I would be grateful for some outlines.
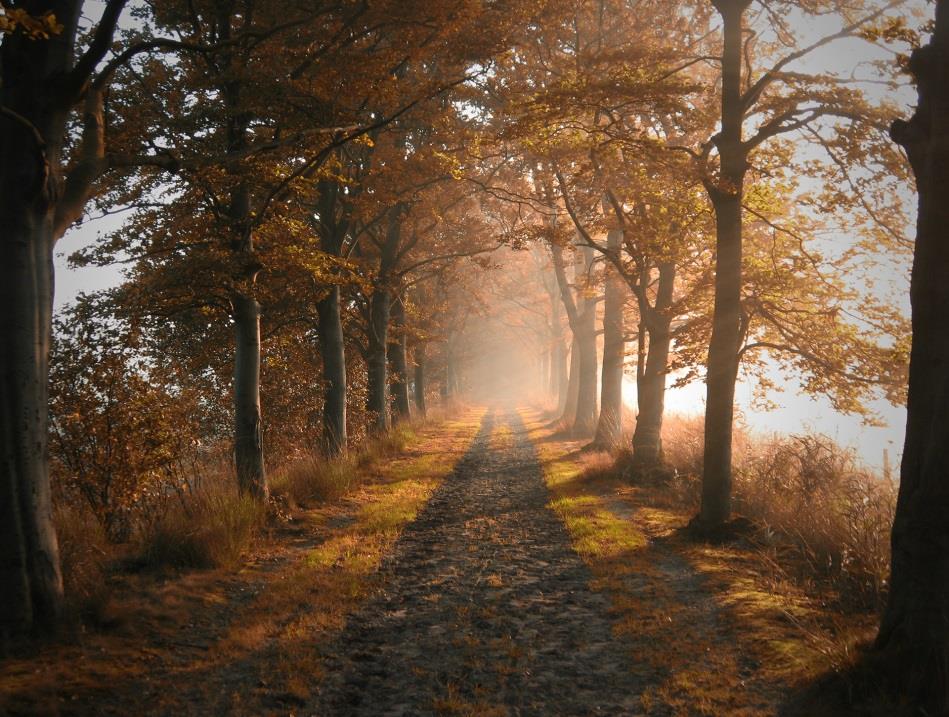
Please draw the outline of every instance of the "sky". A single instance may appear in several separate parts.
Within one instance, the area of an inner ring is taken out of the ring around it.
[[[752,405],[753,386],[746,380],[739,383],[736,402],[745,423],[758,432],[798,433],[814,431],[829,435],[840,443],[854,448],[863,463],[878,469],[883,465],[883,449],[888,449],[891,465],[897,465],[902,448],[905,423],[905,409],[882,402],[875,406],[886,425],[882,428],[864,427],[858,417],[838,415],[826,399],[801,395],[793,380],[780,379],[776,382],[785,390],[770,397],[782,407],[771,411],[756,410]],[[122,214],[98,219],[88,219],[81,225],[69,231],[57,246],[55,254],[56,285],[54,306],[58,309],[74,300],[80,292],[89,292],[115,285],[121,281],[121,267],[99,267],[70,268],[66,262],[69,254],[94,242],[98,235],[121,227]],[[868,62],[891,58],[885,53],[870,50],[867,43],[859,41],[840,41],[822,48],[792,68],[807,71],[836,69],[842,72],[866,76],[872,75]],[[697,415],[703,413],[705,386],[699,383],[680,389],[669,390],[666,409],[671,413]],[[896,93],[882,86],[871,86],[870,90],[899,103],[906,117],[910,114],[915,94],[909,86]],[[815,38],[838,27],[831,18],[826,18],[810,23],[805,32],[806,37]],[[926,18],[931,12],[931,5],[924,0],[908,0],[907,5]],[[87,15],[93,17],[101,12],[101,2],[88,2]],[[626,386],[626,401],[634,401],[634,384],[630,381]],[[912,201],[913,188],[906,186],[907,198]],[[902,277],[892,277],[897,285],[903,284]]]

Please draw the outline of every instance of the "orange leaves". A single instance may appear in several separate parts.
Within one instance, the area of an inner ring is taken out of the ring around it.
[[[62,32],[64,26],[59,23],[52,12],[47,12],[39,16],[32,16],[25,10],[21,8],[4,8],[0,14],[0,33],[7,34],[17,32],[21,32],[33,40],[45,40]]]

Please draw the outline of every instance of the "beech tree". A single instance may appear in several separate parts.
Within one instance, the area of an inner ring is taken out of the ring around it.
[[[679,179],[684,173],[681,161],[664,150],[649,159],[643,150],[632,160],[621,154],[609,158],[601,155],[569,179],[557,174],[565,207],[583,242],[601,255],[634,299],[638,319],[636,377],[638,412],[632,442],[633,469],[639,474],[648,474],[663,467],[662,428],[666,387],[673,364],[673,341],[680,329],[676,325],[702,309],[709,285],[708,215],[696,193],[696,185]]]
[[[610,207],[604,214],[613,220],[608,228],[599,216],[601,202],[608,205],[607,188],[626,197],[636,193],[632,181],[615,173],[611,187],[591,169],[591,154],[627,154],[630,159],[653,154],[662,139],[650,130],[660,118],[676,117],[672,124],[691,122],[695,113],[687,102],[696,82],[681,72],[694,66],[682,59],[684,51],[698,43],[708,19],[700,6],[686,2],[656,3],[645,1],[632,3],[565,3],[555,11],[572,19],[568,27],[541,27],[516,69],[505,77],[507,96],[514,109],[503,112],[504,135],[525,157],[525,169],[538,176],[539,186],[550,185],[547,195],[558,192],[556,200],[540,211],[548,215],[565,214],[564,223],[578,234],[577,244],[596,249],[606,290],[603,298],[604,348],[600,415],[584,419],[596,425],[595,445],[610,445],[618,439],[623,363],[622,284],[616,276],[617,265],[625,266],[627,256],[639,256],[634,248],[639,236],[622,236],[624,228]],[[645,424],[653,425],[654,443],[658,446],[658,423],[647,421],[650,412],[640,410],[639,438],[646,436]],[[665,378],[665,369],[647,375]],[[634,285],[643,273],[632,272]],[[574,370],[574,377],[590,373]],[[663,237],[673,244],[677,238]]]
[[[96,78],[96,68],[108,52],[125,0],[110,0],[85,46],[76,46],[82,4],[81,0],[38,0],[5,4],[0,68],[0,116],[4,122],[0,140],[0,223],[3,236],[0,263],[3,273],[0,295],[5,308],[0,323],[5,349],[0,354],[0,431],[3,435],[3,462],[0,483],[0,630],[6,633],[53,627],[61,611],[62,585],[57,544],[51,517],[47,446],[47,382],[53,294],[52,253],[55,242],[82,209],[94,177],[88,162],[76,161],[66,172],[64,150],[71,112],[86,98],[91,98],[85,115],[88,157],[95,157],[101,135],[101,116],[98,112],[102,78]]]
[[[893,528],[890,591],[875,647],[885,659],[886,674],[902,703],[924,714],[945,714],[949,709],[949,560],[949,527],[945,518],[949,505],[946,465],[949,460],[949,421],[945,412],[949,402],[949,321],[945,310],[949,299],[949,166],[949,2],[936,1],[935,28],[930,44],[914,51],[908,66],[917,82],[919,101],[912,119],[892,122],[892,139],[904,148],[915,176],[919,198],[916,243],[911,279],[912,330],[906,437],[900,475],[900,487]]]
[[[753,0],[710,0],[721,19],[721,109],[719,115],[721,129],[692,154],[716,216],[715,300],[706,374],[707,389],[701,509],[693,524],[698,531],[715,530],[728,520],[731,510],[731,461],[735,387],[737,381],[744,322],[741,297],[742,281],[743,213],[746,185],[756,152],[779,136],[805,131],[828,117],[859,125],[868,112],[858,93],[843,90],[833,77],[808,77],[786,69],[789,65],[837,39],[853,36],[880,16],[886,8],[871,10],[853,20],[843,19],[843,28],[806,46],[792,47],[763,71],[755,69],[755,46],[747,40],[745,18]],[[829,2],[786,5],[802,12],[838,11],[847,19],[858,11],[849,4]]]

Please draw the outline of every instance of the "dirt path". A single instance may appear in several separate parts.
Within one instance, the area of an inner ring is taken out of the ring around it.
[[[611,457],[581,451],[582,443],[557,436],[538,413],[471,408],[459,422],[436,425],[404,457],[383,461],[372,480],[339,501],[313,510],[295,538],[274,540],[271,562],[248,564],[238,571],[188,575],[125,595],[125,608],[136,612],[121,626],[27,659],[0,662],[0,715],[317,715],[321,717],[596,715],[667,717],[771,717],[780,713],[791,685],[823,663],[800,629],[825,615],[811,600],[761,572],[761,561],[739,547],[696,545],[682,536],[688,515],[650,501],[650,495],[596,465],[612,466]]]
[[[347,628],[326,654],[328,673],[320,700],[305,711],[328,715],[509,714],[516,715],[608,715],[639,714],[641,689],[630,669],[630,657],[613,634],[607,597],[590,589],[591,575],[574,550],[562,523],[548,507],[550,496],[544,485],[540,466],[521,420],[515,413],[489,413],[473,446],[455,472],[436,493],[422,514],[407,529],[383,569],[385,589],[349,620]]]

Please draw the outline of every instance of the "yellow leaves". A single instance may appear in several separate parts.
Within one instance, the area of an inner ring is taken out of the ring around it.
[[[432,152],[432,157],[444,166],[452,178],[456,180],[462,180],[465,174],[458,157],[436,150]]]
[[[58,22],[53,12],[47,12],[40,16],[32,16],[25,10],[21,8],[6,8],[0,15],[0,32],[5,33],[22,32],[33,40],[47,39],[62,32],[64,26]]]
[[[864,28],[860,33],[860,37],[871,42],[896,43],[903,43],[915,48],[921,46],[921,31],[908,27],[905,17],[885,17],[874,25]],[[924,28],[923,32],[930,32],[932,28]]]

